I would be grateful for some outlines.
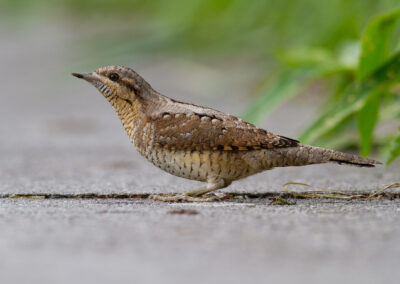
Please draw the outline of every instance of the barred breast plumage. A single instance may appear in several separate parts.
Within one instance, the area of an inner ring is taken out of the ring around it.
[[[139,152],[143,156],[156,166],[169,173],[184,178],[201,181],[206,181],[212,178],[222,177],[228,181],[239,179],[248,176],[258,171],[254,168],[243,159],[243,152],[236,151],[231,153],[223,150],[199,150],[191,149],[181,150],[163,146],[156,142],[154,138],[156,136],[154,128],[150,122],[144,127],[135,127],[130,137],[131,141],[136,147]]]

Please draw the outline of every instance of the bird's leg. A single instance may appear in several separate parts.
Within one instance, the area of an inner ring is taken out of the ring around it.
[[[214,195],[210,196],[206,195],[206,194],[219,189],[229,186],[231,182],[228,182],[223,179],[214,179],[208,181],[207,186],[201,187],[197,189],[185,192],[181,194],[173,195],[174,196],[159,194],[150,196],[151,199],[160,201],[169,202],[208,202],[225,199],[225,195],[221,196]]]

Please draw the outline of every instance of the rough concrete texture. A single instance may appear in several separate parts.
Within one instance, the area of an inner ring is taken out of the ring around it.
[[[154,283],[278,283],[398,283],[400,259],[400,200],[345,201],[325,200],[299,200],[292,206],[272,206],[269,199],[224,202],[205,204],[167,204],[145,200],[89,199],[0,199],[0,283],[108,283],[113,282]],[[1,88],[0,119],[0,193],[43,193],[180,192],[197,187],[199,183],[174,177],[155,168],[135,152],[112,109],[94,88],[70,76],[69,72],[78,71],[66,63],[75,58],[67,50],[74,44],[74,37],[66,31],[50,29],[41,32],[41,37],[25,32],[6,33],[3,26],[0,50],[0,82]],[[175,98],[209,106],[236,114],[243,108],[243,92],[247,92],[246,78],[234,80],[227,75],[177,61],[169,60],[137,64],[131,61],[124,64],[134,67],[160,91]],[[400,165],[396,163],[388,168],[364,169],[332,165],[321,165],[298,168],[275,169],[235,183],[225,191],[257,192],[281,191],[283,184],[290,181],[303,182],[324,188],[340,190],[373,190],[399,180]],[[294,136],[299,128],[309,121],[316,109],[310,109],[310,98],[304,97],[304,101],[286,105],[268,121],[267,129],[286,136]],[[190,209],[195,211],[180,211],[176,209]]]

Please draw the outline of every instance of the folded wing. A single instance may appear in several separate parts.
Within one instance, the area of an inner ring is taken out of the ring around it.
[[[243,151],[259,149],[267,149],[293,147],[298,145],[299,141],[289,138],[277,135],[263,129],[258,128],[254,125],[232,116],[204,113],[191,112],[187,113],[176,113],[162,112],[150,117],[148,122],[152,125],[154,136],[154,142],[158,145],[167,148],[179,150],[214,150],[237,151]]]

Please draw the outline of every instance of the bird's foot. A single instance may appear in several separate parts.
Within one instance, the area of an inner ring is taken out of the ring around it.
[[[150,199],[157,201],[168,202],[209,202],[220,201],[225,200],[230,198],[230,195],[225,194],[221,193],[210,193],[198,196],[192,196],[188,194],[182,193],[184,194],[160,194],[150,195],[149,198]]]

